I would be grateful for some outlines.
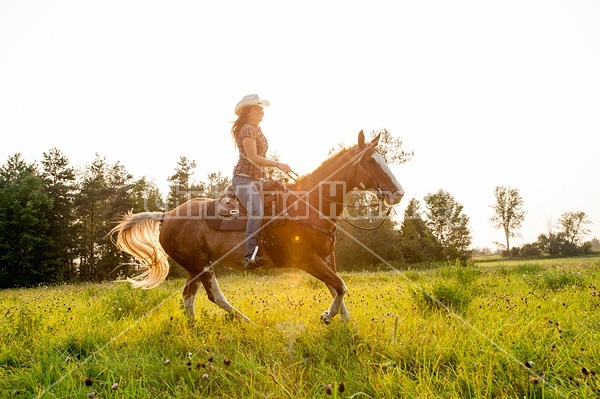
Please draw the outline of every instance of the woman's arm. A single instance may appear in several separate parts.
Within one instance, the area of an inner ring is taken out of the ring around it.
[[[256,165],[263,167],[276,167],[285,172],[288,173],[292,170],[287,164],[268,159],[257,154],[256,141],[252,138],[246,137],[242,139],[242,141],[246,155],[249,161]]]

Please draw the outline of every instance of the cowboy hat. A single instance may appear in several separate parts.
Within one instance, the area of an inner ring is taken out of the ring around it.
[[[257,94],[252,94],[244,96],[242,100],[238,102],[235,108],[235,114],[239,116],[244,107],[255,105],[266,106],[270,106],[270,102],[267,100],[261,100]]]

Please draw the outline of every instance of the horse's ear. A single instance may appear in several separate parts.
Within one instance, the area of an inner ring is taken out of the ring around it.
[[[371,142],[372,145],[373,143],[373,146],[377,146],[379,140],[381,135],[381,131]]]
[[[359,133],[358,138],[358,148],[361,149],[364,147],[365,143],[365,138],[363,130],[362,129]]]

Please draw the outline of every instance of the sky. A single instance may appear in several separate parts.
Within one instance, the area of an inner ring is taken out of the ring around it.
[[[19,152],[26,162],[39,162],[51,148],[57,148],[77,167],[90,164],[97,154],[112,163],[120,162],[135,178],[146,177],[165,190],[181,156],[197,161],[197,181],[216,171],[229,177],[237,156],[229,133],[236,103],[245,95],[255,93],[271,102],[261,125],[273,151],[297,173],[309,173],[323,161],[332,147],[355,143],[359,132],[386,129],[403,141],[403,150],[415,152],[411,161],[391,168],[407,193],[397,210],[400,215],[410,198],[420,199],[443,188],[465,207],[475,247],[496,249],[494,242],[505,242],[503,233],[491,225],[494,186],[518,188],[524,202],[525,219],[512,246],[535,241],[567,211],[584,211],[591,222],[589,239],[600,236],[600,2],[594,0],[418,1],[219,1],[85,0],[0,0],[0,165]]]

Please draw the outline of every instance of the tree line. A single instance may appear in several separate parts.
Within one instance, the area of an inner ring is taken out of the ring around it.
[[[517,188],[496,186],[494,190],[494,202],[491,206],[493,210],[493,215],[490,220],[494,227],[502,230],[505,237],[505,244],[497,243],[501,253],[506,256],[516,257],[555,256],[571,256],[587,254],[594,250],[600,250],[600,243],[596,237],[590,241],[583,240],[591,232],[587,226],[592,223],[583,211],[570,211],[562,213],[557,223],[548,222],[548,232],[539,234],[536,242],[527,243],[520,247],[510,247],[510,238],[520,237],[518,231],[525,217],[524,202]]]
[[[125,212],[158,211],[170,210],[194,197],[219,197],[230,183],[230,178],[218,173],[211,173],[202,181],[191,180],[197,163],[181,156],[169,180],[169,191],[164,198],[155,183],[143,178],[134,178],[120,162],[113,163],[97,154],[91,164],[75,168],[58,148],[54,148],[43,154],[40,164],[25,162],[19,153],[12,156],[0,167],[0,288],[41,284],[83,281],[97,282],[135,274],[135,268],[124,254],[117,250],[108,233]],[[351,199],[338,228],[336,243],[337,264],[340,270],[368,269],[383,262],[416,263],[459,260],[464,262],[471,257],[470,247],[472,238],[464,208],[450,193],[441,189],[425,196],[422,201],[411,198],[400,222],[396,217],[382,217],[385,210],[374,212],[367,206],[351,206],[373,203],[373,198],[362,194]],[[561,228],[539,236],[539,242],[516,249],[509,246],[509,239],[515,236],[523,218],[522,201],[514,189],[503,197],[496,192],[492,222],[503,228],[506,235],[506,254],[527,256],[576,254],[592,250],[594,242],[581,243],[589,222],[583,212],[568,213],[561,217]],[[413,154],[402,150],[402,142],[385,130],[370,135],[382,133],[379,150],[389,164],[408,162]],[[181,273],[182,268],[172,267],[173,274]]]

